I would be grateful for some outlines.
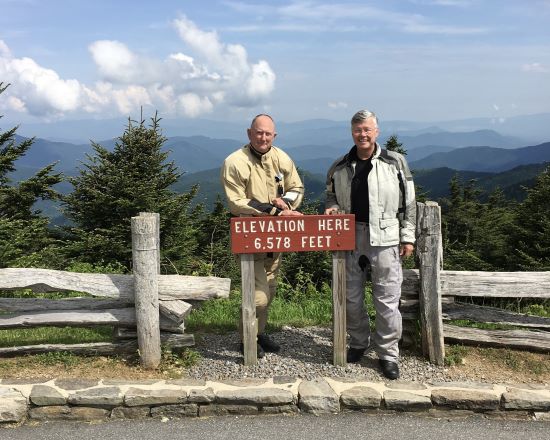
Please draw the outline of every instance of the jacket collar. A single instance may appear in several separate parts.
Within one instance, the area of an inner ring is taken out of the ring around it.
[[[254,149],[250,143],[245,146],[249,151],[252,156],[261,162],[269,157],[270,157],[273,146],[265,153],[260,153]]]
[[[348,165],[351,165],[351,163],[356,161],[357,159],[357,148],[355,144],[350,150],[346,156],[346,160]],[[381,147],[377,142],[375,145],[375,149],[371,158],[372,159],[377,159],[380,155],[381,151]]]

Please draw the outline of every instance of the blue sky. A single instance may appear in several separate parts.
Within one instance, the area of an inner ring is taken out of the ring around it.
[[[550,0],[404,0],[331,2],[311,0],[272,1],[210,1],[42,0],[0,0],[0,81],[13,84],[0,98],[0,112],[7,122],[115,117],[135,114],[142,105],[147,113],[156,110],[165,118],[206,118],[216,120],[248,121],[255,114],[266,111],[287,122],[316,118],[348,120],[355,111],[364,107],[377,112],[381,119],[430,121],[478,117],[505,118],[516,115],[550,112]]]

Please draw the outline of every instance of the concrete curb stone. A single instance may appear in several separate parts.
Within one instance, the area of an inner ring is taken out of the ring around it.
[[[511,409],[515,410],[528,409],[536,411],[550,411],[550,397],[548,394],[544,395],[540,393],[526,391],[512,387],[509,391],[505,392],[502,396],[503,405],[504,409]]]
[[[21,392],[16,390],[17,389],[0,387],[0,423],[5,422],[18,422],[24,418],[27,412],[27,399]]]
[[[431,399],[426,396],[406,391],[399,391],[389,390],[384,392],[383,399],[384,399],[385,407],[388,409],[400,411],[425,411],[431,409],[432,405]]]
[[[302,382],[299,387],[299,407],[302,411],[316,415],[332,413],[338,413],[340,410],[340,404],[339,397],[336,393],[324,379],[321,378]]]
[[[500,397],[493,393],[478,390],[448,389],[437,389],[432,391],[431,398],[434,405],[449,408],[465,410],[481,411],[486,410],[495,410],[499,408],[500,401]]]
[[[22,423],[26,421],[71,420],[84,421],[118,419],[205,417],[224,415],[292,414],[307,413],[318,415],[356,410],[374,414],[391,411],[407,411],[420,413],[430,417],[463,417],[482,416],[492,418],[512,418],[524,420],[550,421],[550,386],[546,384],[496,384],[461,382],[440,382],[424,383],[397,381],[391,382],[369,382],[363,379],[321,378],[310,380],[282,376],[271,379],[251,379],[216,382],[204,380],[76,380],[45,378],[41,380],[0,380],[0,427],[4,424]]]
[[[56,389],[50,386],[46,385],[42,385],[38,384],[33,386],[29,397],[31,402],[35,405],[40,406],[47,406],[64,405],[67,403],[67,399]]]

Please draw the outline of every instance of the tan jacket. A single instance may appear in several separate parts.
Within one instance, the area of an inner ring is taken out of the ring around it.
[[[279,197],[283,198],[292,209],[296,209],[300,204],[303,198],[304,188],[295,166],[290,157],[279,148],[272,146],[268,152],[262,155],[255,152],[248,143],[240,149],[229,155],[225,160],[221,169],[221,181],[228,201],[230,212],[234,215],[250,215],[254,216],[277,215],[282,211],[272,205],[271,201]]]

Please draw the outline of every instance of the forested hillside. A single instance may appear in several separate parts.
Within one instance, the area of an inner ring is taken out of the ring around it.
[[[0,267],[41,267],[65,269],[126,272],[130,270],[130,217],[144,211],[160,212],[161,222],[161,269],[163,273],[197,274],[230,277],[238,284],[239,271],[229,245],[229,214],[222,199],[215,196],[220,192],[217,168],[202,172],[199,179],[201,187],[185,187],[186,178],[174,163],[156,115],[148,120],[129,122],[110,149],[92,142],[89,157],[78,166],[78,172],[69,177],[61,175],[54,163],[47,165],[33,175],[19,181],[12,179],[20,173],[15,164],[35,147],[32,139],[21,142],[14,127],[0,133]],[[550,270],[550,173],[546,165],[520,167],[505,174],[459,174],[447,169],[433,171],[429,178],[434,180],[433,187],[448,187],[440,200],[443,214],[444,262],[447,269],[486,270]],[[330,279],[330,255],[322,253],[288,254],[283,276],[286,283],[314,289]],[[320,208],[320,198],[324,188],[324,177],[301,170],[307,190],[306,202],[301,209],[307,213],[316,213]],[[57,228],[35,207],[38,200],[58,200],[71,225]],[[534,182],[521,199],[512,199],[502,188],[517,184],[531,178]],[[63,180],[70,182],[68,194],[60,195],[53,187]],[[418,172],[417,183],[427,182],[428,174]],[[395,137],[390,146],[403,148]],[[481,182],[489,191],[482,197]],[[210,194],[205,200],[200,191]]]

